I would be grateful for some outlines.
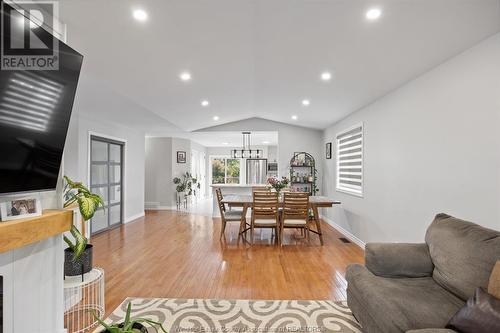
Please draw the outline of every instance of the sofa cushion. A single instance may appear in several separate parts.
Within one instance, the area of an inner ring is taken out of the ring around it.
[[[362,265],[355,264],[348,266],[346,278],[348,282],[348,294],[352,294],[355,299],[362,300],[365,311],[374,319],[381,332],[388,333],[405,332],[412,329],[437,328],[444,328],[450,318],[466,303],[437,284],[431,277],[413,278],[388,278],[376,276]],[[357,316],[356,312],[352,313]]]
[[[472,223],[455,218],[445,214],[438,214],[428,229],[426,235],[426,241],[428,245],[431,258],[434,265],[433,277],[436,282],[465,301],[471,297],[477,287],[487,288],[489,278],[494,265],[500,256],[500,232],[488,229]]]

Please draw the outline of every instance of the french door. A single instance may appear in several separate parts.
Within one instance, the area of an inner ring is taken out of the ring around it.
[[[105,207],[98,210],[95,214],[90,224],[91,234],[98,233],[119,225],[123,222],[123,194],[122,190],[123,182],[123,153],[124,143],[96,136],[91,136],[90,141],[90,191],[100,195],[104,202]]]

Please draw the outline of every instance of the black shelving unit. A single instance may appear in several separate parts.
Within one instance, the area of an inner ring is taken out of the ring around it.
[[[296,152],[290,161],[290,183],[292,188],[296,191],[304,192],[308,192],[312,195],[315,195],[317,191],[316,180],[317,182],[317,172],[315,162],[313,156],[306,152]]]

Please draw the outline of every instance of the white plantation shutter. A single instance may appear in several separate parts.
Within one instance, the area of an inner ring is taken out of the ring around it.
[[[349,129],[339,134],[336,139],[337,143],[337,169],[336,186],[337,190],[342,191],[361,196],[363,193],[363,125],[360,124]]]

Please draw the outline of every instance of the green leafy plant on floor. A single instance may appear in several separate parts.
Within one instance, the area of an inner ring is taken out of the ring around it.
[[[189,196],[194,195],[196,196],[196,192],[201,188],[201,185],[196,178],[192,177],[191,173],[187,172],[183,174],[182,179],[178,177],[174,177],[173,181],[176,186],[176,191],[179,193],[185,193],[185,196]]]
[[[74,204],[77,204],[84,223],[93,217],[100,206],[104,207],[104,203],[102,199],[99,195],[89,192],[91,191],[80,182],[74,182],[68,177],[64,175],[65,184],[63,193],[64,201],[64,209]],[[74,261],[78,260],[86,248],[88,242],[87,238],[83,236],[79,230],[73,225],[70,230],[70,232],[74,238],[74,241],[70,240],[67,236],[63,236],[64,240],[72,251]]]
[[[146,324],[152,327],[157,333],[161,331],[161,332],[168,333],[162,325],[161,323],[151,320],[143,318],[131,318],[131,303],[129,302],[128,304],[125,318],[123,322],[119,324],[107,324],[97,316],[96,312],[93,309],[92,311],[94,318],[98,321],[100,325],[104,327],[106,331],[103,332],[116,333],[141,333],[140,329],[134,328],[135,324]]]

